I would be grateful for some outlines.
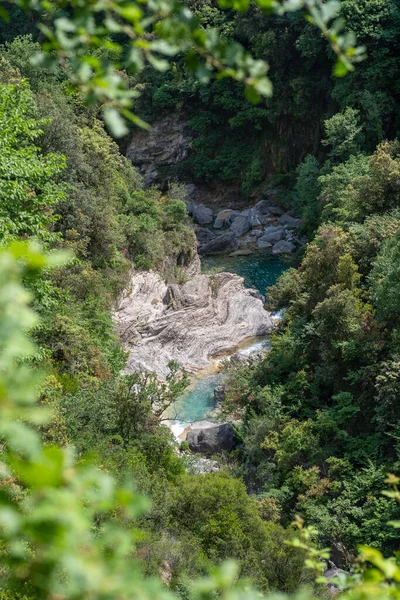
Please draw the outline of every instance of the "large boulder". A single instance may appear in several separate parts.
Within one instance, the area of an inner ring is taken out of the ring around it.
[[[225,389],[223,385],[217,385],[214,389],[214,398],[216,402],[223,402],[225,398]]]
[[[260,226],[264,224],[264,217],[262,213],[258,210],[255,208],[251,208],[248,213],[247,217],[250,223],[251,227],[256,227]]]
[[[228,216],[226,220],[226,223],[229,227],[234,221],[234,220],[240,216],[241,216],[241,212],[237,210],[232,210],[232,213]]]
[[[190,450],[194,452],[198,452],[206,454],[214,454],[226,451],[228,452],[234,449],[237,442],[236,432],[232,424],[228,423],[218,424],[208,425],[204,427],[194,428],[187,433],[187,440]]]
[[[265,242],[270,242],[268,243],[274,244],[282,240],[285,236],[285,230],[283,226],[279,227],[278,227],[271,226],[266,228],[263,235],[261,239]]]
[[[272,248],[272,243],[262,237],[257,240],[257,247],[260,249],[268,249]]]
[[[214,228],[219,229],[229,224],[229,218],[233,215],[234,211],[230,209],[226,209],[224,210],[223,210],[218,213],[214,222]]]
[[[283,234],[285,233],[285,229],[284,226],[280,225],[268,225],[268,226],[264,228],[264,233],[267,234],[277,232],[282,232]]]
[[[248,217],[242,215],[235,218],[235,219],[230,227],[230,231],[236,236],[239,237],[246,233],[251,229],[251,225],[249,220]]]
[[[272,249],[272,253],[275,254],[285,254],[293,252],[296,248],[294,244],[291,242],[285,240],[281,240],[274,245]]]
[[[342,579],[348,574],[344,570],[339,568],[330,560],[328,564],[328,569],[324,572],[324,576],[327,581],[326,585],[329,592],[331,596],[335,596],[340,593],[341,590],[340,579],[344,580]]]
[[[207,207],[204,204],[192,205],[192,214],[193,218],[198,224],[203,225],[209,224],[213,222],[214,218],[214,214],[211,208]]]
[[[195,231],[196,236],[200,246],[201,246],[209,242],[217,237],[215,233],[208,229],[203,227],[197,227]]]
[[[298,227],[300,223],[300,219],[294,217],[287,213],[284,213],[279,219],[279,223],[284,226],[294,229]]]
[[[214,238],[200,246],[199,249],[200,254],[215,254],[227,252],[228,253],[236,251],[239,247],[239,242],[234,233],[229,230],[221,235],[218,235]]]
[[[281,207],[277,206],[269,206],[268,211],[269,214],[275,216],[280,216],[284,214],[284,210]]]
[[[261,200],[254,206],[254,210],[255,209],[262,213],[261,214],[265,215],[269,213],[270,211],[270,202],[266,200]]]

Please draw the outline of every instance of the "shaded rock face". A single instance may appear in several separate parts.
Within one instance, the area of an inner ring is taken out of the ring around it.
[[[194,452],[198,452],[206,454],[214,454],[226,451],[228,452],[234,449],[237,442],[234,426],[229,423],[223,423],[221,424],[214,424],[203,427],[193,428],[187,433],[187,440],[190,450]]]
[[[298,227],[300,223],[300,219],[294,217],[287,213],[284,213],[279,219],[279,223],[288,227],[294,229]]]
[[[193,219],[200,225],[204,225],[212,223],[214,219],[213,211],[209,208],[202,204],[197,205],[193,205],[192,212]]]
[[[191,133],[186,119],[180,113],[174,113],[152,123],[151,129],[148,131],[137,128],[132,134],[127,148],[126,157],[131,160],[133,164],[139,171],[142,175],[146,184],[150,185],[159,181],[159,167],[177,164],[187,158],[189,151],[192,139]]]
[[[217,236],[215,233],[210,230],[206,228],[200,227],[195,228],[195,233],[200,246],[201,246],[215,239]]]
[[[168,286],[159,274],[150,272],[137,274],[132,277],[131,285],[122,299],[114,315],[115,322],[120,336],[129,354],[126,369],[127,373],[143,371],[156,372],[160,378],[165,379],[169,372],[168,363],[172,359],[177,361],[191,373],[210,366],[213,358],[231,352],[245,339],[268,334],[274,329],[274,322],[270,314],[264,310],[262,300],[254,295],[254,291],[245,288],[243,278],[230,273],[221,273],[214,275],[198,275],[183,285],[173,284]]]
[[[235,236],[239,237],[245,233],[246,233],[251,229],[251,225],[249,220],[247,216],[238,216],[233,222],[231,226],[230,225],[230,230]]]
[[[237,238],[233,232],[229,231],[217,236],[204,243],[203,244],[200,240],[199,251],[200,254],[216,254],[226,252],[232,252],[236,251],[239,247],[239,242]]]
[[[345,571],[337,567],[333,562],[329,561],[328,568],[324,573],[324,576],[327,581],[327,589],[331,596],[335,596],[340,593],[341,590],[339,585],[337,584],[335,580],[340,577],[346,575]]]
[[[273,215],[275,216],[279,216],[283,214],[284,212],[282,208],[278,206],[270,206],[268,212]]]
[[[215,387],[214,392],[214,398],[216,402],[223,402],[225,398],[225,389],[223,385],[219,385]]]
[[[289,241],[283,240],[281,240],[274,245],[272,251],[273,254],[284,254],[293,252],[296,248],[294,244]]]

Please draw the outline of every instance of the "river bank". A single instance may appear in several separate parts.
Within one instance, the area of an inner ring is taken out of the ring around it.
[[[184,431],[191,426],[196,426],[196,423],[205,420],[212,422],[217,422],[218,402],[214,391],[224,383],[224,375],[219,370],[219,366],[223,360],[228,360],[233,356],[244,359],[269,351],[270,342],[268,337],[247,340],[232,354],[220,359],[216,360],[212,367],[201,371],[192,376],[191,383],[181,398],[169,408],[167,412],[164,416],[165,422],[170,428],[177,439],[181,440],[185,439]]]
[[[224,376],[217,370],[222,359],[216,359],[210,368],[199,371],[193,376],[191,384],[184,394],[170,409],[167,415],[168,419],[167,423],[177,439],[182,440],[188,427],[203,420],[216,421],[215,410],[217,406],[214,390],[223,383]],[[202,256],[201,263],[203,272],[228,271],[243,277],[245,287],[256,289],[262,294],[266,295],[266,288],[274,284],[281,274],[291,266],[291,261],[286,258],[263,254],[253,254],[245,256],[229,256],[228,255]],[[246,340],[224,358],[228,360],[231,355],[238,355],[244,358],[267,351],[270,346],[269,336]],[[276,321],[280,315],[270,315]]]

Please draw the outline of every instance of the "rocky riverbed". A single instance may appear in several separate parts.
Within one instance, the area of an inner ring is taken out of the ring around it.
[[[214,275],[198,274],[184,284],[167,284],[158,273],[145,272],[132,275],[131,284],[121,300],[114,316],[119,334],[129,354],[125,372],[155,371],[162,380],[168,375],[168,362],[174,359],[188,371],[193,373],[210,366],[215,358],[232,353],[245,339],[268,335],[274,327],[274,319],[264,308],[262,295],[256,290],[246,289],[243,278],[231,273],[221,273]]]
[[[300,219],[284,211],[281,207],[275,205],[269,200],[262,200],[254,206],[242,211],[227,209],[214,213],[212,209],[202,204],[197,204],[191,200],[188,204],[188,212],[197,224],[196,231],[200,254],[212,254],[227,253],[233,255],[257,252],[270,252],[274,255],[290,254],[306,243],[306,239],[299,236],[297,232],[300,224]]]

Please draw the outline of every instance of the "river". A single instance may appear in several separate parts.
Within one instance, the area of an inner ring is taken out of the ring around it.
[[[235,273],[243,277],[246,287],[258,289],[262,295],[266,295],[266,288],[274,284],[278,278],[291,264],[290,259],[286,259],[268,254],[253,254],[245,256],[230,256],[224,255],[206,256],[201,258],[202,269],[205,274],[215,270]]]
[[[202,257],[202,269],[204,273],[225,271],[235,273],[243,277],[246,287],[258,289],[262,295],[266,295],[266,288],[274,284],[278,278],[291,264],[289,260],[266,254],[251,254],[253,255],[231,257],[224,255]],[[190,423],[209,418],[209,413],[215,408],[214,393],[214,388],[221,382],[222,376],[217,370],[218,364],[216,360],[215,365],[211,368],[196,374],[192,381],[192,384],[185,393],[175,404],[170,413],[172,420],[170,426],[175,435],[179,436]],[[245,355],[249,355],[269,345],[269,339],[253,339],[244,343],[238,352]]]

